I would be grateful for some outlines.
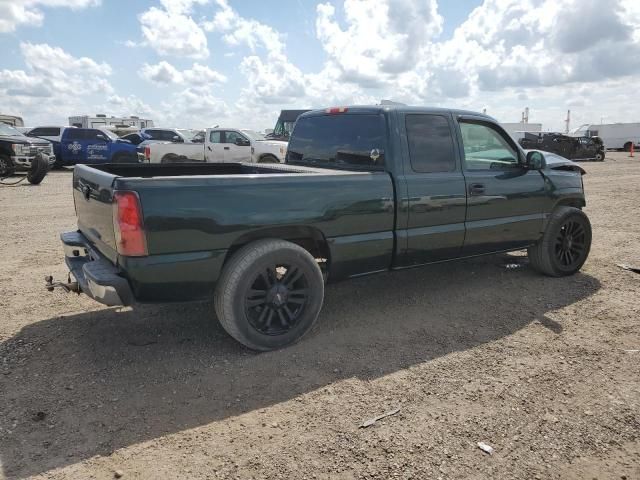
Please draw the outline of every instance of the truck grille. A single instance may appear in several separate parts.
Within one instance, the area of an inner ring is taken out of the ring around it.
[[[53,154],[52,153],[52,148],[51,144],[43,145],[45,144],[41,145],[32,145],[30,148],[29,156],[34,156],[38,153],[43,153],[49,155]]]

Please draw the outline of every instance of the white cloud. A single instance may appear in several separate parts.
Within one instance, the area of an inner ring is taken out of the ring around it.
[[[191,69],[181,71],[177,69],[171,64],[165,61],[162,61],[157,64],[152,65],[148,64],[144,64],[140,72],[140,76],[145,79],[159,85],[182,84],[187,84],[193,87],[206,87],[226,82],[227,77],[205,65],[194,63]]]
[[[316,27],[318,37],[329,58],[339,69],[343,80],[360,84],[366,87],[379,87],[396,75],[413,69],[426,46],[441,32],[443,20],[437,11],[436,0],[382,0],[374,2],[363,0],[345,0],[344,5],[346,28],[341,27],[335,17],[335,8],[331,3],[318,4]]]
[[[203,30],[188,14],[194,3],[204,3],[185,0],[177,1],[163,0],[164,10],[153,6],[139,16],[144,43],[152,48],[160,55],[170,55],[194,58],[207,58],[209,54],[207,39]]]
[[[15,31],[20,26],[27,26],[38,27],[42,25],[44,18],[44,14],[40,7],[63,7],[75,10],[85,8],[91,6],[96,6],[100,4],[100,0],[0,0],[0,33],[6,33]]]
[[[44,44],[21,43],[20,47],[26,69],[22,70],[0,69],[0,103],[13,111],[18,111],[26,118],[62,121],[63,116],[79,111],[91,111],[95,107],[87,105],[89,98],[105,94],[110,95],[114,90],[107,78],[113,73],[110,65],[87,57],[76,57],[60,48]]]

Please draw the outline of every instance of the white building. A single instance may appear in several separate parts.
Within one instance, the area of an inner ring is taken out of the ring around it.
[[[82,116],[73,116],[69,117],[69,125],[81,128],[100,128],[112,126],[125,126],[136,127],[137,129],[146,128],[154,127],[154,122],[149,119],[143,119],[136,116],[124,117],[107,117],[107,115],[102,114],[98,114],[94,117],[86,115]]]
[[[542,123],[531,123],[517,122],[515,123],[502,123],[500,124],[515,141],[517,141],[524,137],[524,133],[540,133],[542,130]]]

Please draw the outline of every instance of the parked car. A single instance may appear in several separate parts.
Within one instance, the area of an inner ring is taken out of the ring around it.
[[[24,135],[15,128],[7,124],[0,123],[0,177],[6,177],[11,175],[17,171],[30,171],[35,158],[38,154],[42,154],[50,166],[55,162],[52,146],[50,142],[35,138],[31,138]]]
[[[110,131],[103,129],[67,128],[62,134],[61,141],[54,145],[57,165],[66,166],[81,164],[124,163],[137,163],[138,159],[135,146],[128,141],[119,138]]]
[[[203,143],[157,143],[146,146],[144,156],[146,160],[152,163],[170,163],[195,161],[218,162],[278,163],[283,161],[286,152],[287,142],[266,139],[262,134],[246,129],[214,128],[205,130]]]
[[[565,135],[558,133],[525,133],[523,138],[519,140],[520,145],[526,149],[538,149],[543,151],[555,153],[571,160],[589,160],[604,161],[605,155],[605,147],[601,139],[597,137],[577,137]]]
[[[76,166],[72,182],[79,230],[61,235],[68,267],[76,281],[63,286],[70,291],[81,291],[105,305],[213,299],[218,319],[229,334],[252,350],[276,349],[297,341],[314,325],[323,303],[325,282],[484,254],[527,249],[532,268],[555,278],[576,273],[588,258],[592,229],[584,211],[583,168],[555,154],[522,150],[495,120],[485,115],[465,111],[397,106],[330,108],[307,113],[297,119],[284,165],[235,163],[174,165],[162,164]],[[48,278],[48,287],[62,286]]]

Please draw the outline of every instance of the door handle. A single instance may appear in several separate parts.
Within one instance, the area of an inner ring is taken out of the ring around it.
[[[485,192],[485,186],[482,184],[475,183],[469,185],[469,194],[474,196],[479,195],[483,195]]]
[[[224,147],[224,150],[230,150],[230,147]]]
[[[209,151],[213,151],[212,150],[210,146],[207,146],[207,148]]]

